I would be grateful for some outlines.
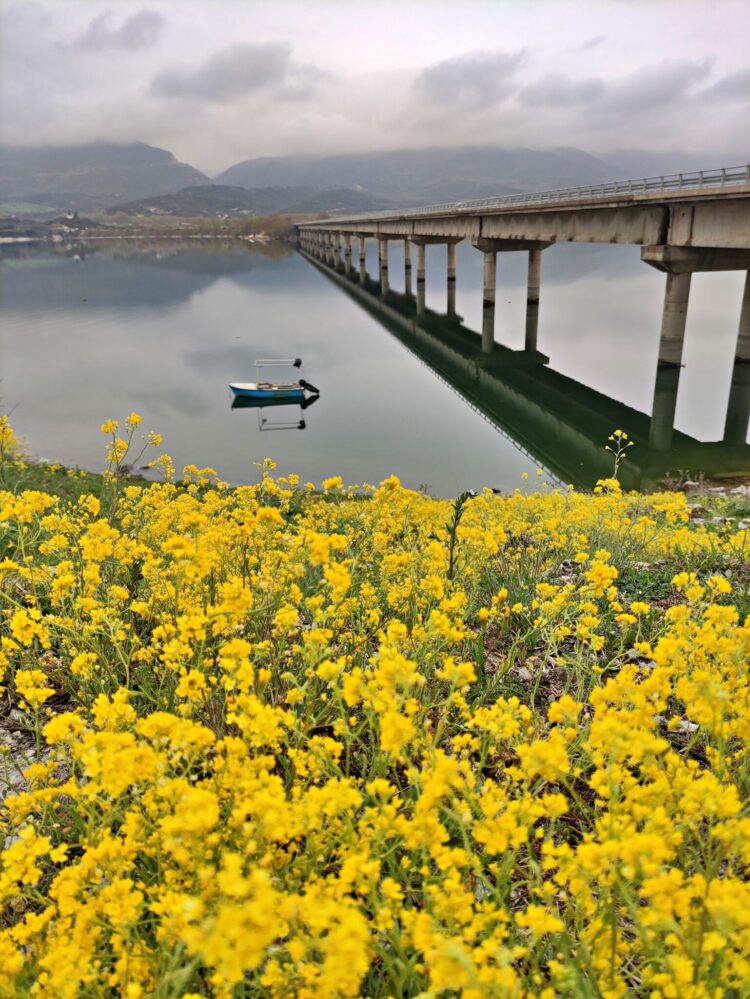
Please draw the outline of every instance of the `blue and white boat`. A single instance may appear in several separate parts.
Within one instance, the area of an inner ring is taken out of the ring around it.
[[[319,389],[301,378],[295,382],[273,382],[260,380],[243,383],[230,383],[229,387],[236,398],[243,398],[261,400],[266,400],[268,404],[277,401],[304,401],[308,392],[314,396],[319,395]],[[302,363],[300,358],[294,359],[273,359],[255,360],[255,366],[259,369],[265,366],[292,366],[299,369]]]

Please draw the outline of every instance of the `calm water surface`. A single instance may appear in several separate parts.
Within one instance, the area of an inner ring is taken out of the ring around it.
[[[583,458],[577,463],[580,434],[567,431],[554,414],[549,428],[525,435],[523,411],[492,423],[451,386],[450,360],[437,372],[371,312],[306,259],[286,246],[205,243],[149,245],[134,242],[55,251],[6,250],[0,260],[0,403],[36,455],[96,470],[102,467],[103,440],[97,427],[108,417],[122,418],[134,409],[144,416],[144,429],[158,430],[178,467],[189,462],[212,466],[233,484],[257,480],[253,463],[272,456],[282,473],[295,472],[311,482],[339,473],[349,482],[376,482],[394,471],[410,487],[426,486],[436,495],[450,495],[468,487],[516,488],[523,473],[544,466],[547,480],[584,481],[593,474]],[[664,276],[641,263],[637,247],[559,245],[544,252],[539,343],[566,392],[571,379],[637,411],[649,414],[653,398]],[[730,387],[743,275],[720,273],[694,276],[674,427],[697,442],[721,440]],[[304,376],[322,389],[320,399],[302,414],[297,406],[262,411],[268,421],[305,421],[305,429],[260,430],[256,410],[231,410],[228,381],[253,380],[255,358],[302,356]],[[523,347],[526,254],[498,254],[496,340],[512,350]],[[481,254],[464,244],[458,246],[457,309],[466,328],[481,329]],[[445,311],[445,248],[427,248],[427,309]],[[390,270],[393,291],[403,291],[403,258],[399,245],[391,243]],[[610,431],[619,412],[581,395],[600,423]],[[377,275],[376,245],[368,243],[368,271]],[[521,446],[506,429],[514,419],[523,439]],[[648,440],[637,440],[633,452],[648,450]],[[529,392],[544,406],[544,390]],[[601,436],[586,446],[599,448],[606,441]]]

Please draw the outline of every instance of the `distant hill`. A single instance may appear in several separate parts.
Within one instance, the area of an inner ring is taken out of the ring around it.
[[[3,147],[0,151],[0,203],[34,204],[53,209],[86,211],[146,196],[159,195],[190,185],[209,184],[209,177],[188,165],[180,162],[168,151],[140,143],[126,144],[93,143],[84,145],[65,147]]]
[[[251,159],[231,167],[216,178],[217,183],[240,185],[247,188],[261,187],[272,183],[288,185],[311,185],[323,188],[345,187],[365,191],[404,205],[492,196],[535,189],[551,188],[612,179],[613,166],[579,149],[509,149],[490,146],[466,147],[451,149],[400,150],[330,156],[291,156]]]
[[[110,206],[107,210],[110,214],[119,212],[132,216],[159,216],[192,218],[221,216],[266,215],[277,213],[309,213],[338,210],[375,210],[389,207],[391,203],[371,196],[363,192],[349,189],[320,190],[310,186],[270,187],[249,189],[228,185],[187,186],[176,193],[144,198],[135,201]]]

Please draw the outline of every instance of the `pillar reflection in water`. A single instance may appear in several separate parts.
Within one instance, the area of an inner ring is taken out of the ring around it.
[[[744,291],[742,300],[738,332],[737,345],[735,353],[737,361],[750,361],[750,270],[745,275]]]
[[[723,437],[724,443],[734,445],[742,445],[746,442],[750,417],[750,359],[746,360],[737,360],[733,368]]]
[[[673,444],[674,430],[674,421],[681,370],[680,366],[659,366],[657,368],[649,436],[649,447],[654,450],[662,452],[669,451]]]
[[[724,432],[724,443],[739,445],[745,444],[750,420],[750,271],[748,271],[745,278],[734,364],[732,375]]]

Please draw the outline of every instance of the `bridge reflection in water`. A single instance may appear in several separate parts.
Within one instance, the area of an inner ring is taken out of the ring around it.
[[[441,314],[426,308],[416,296],[391,291],[381,272],[377,281],[325,255],[300,249],[301,254],[371,315],[489,423],[558,480],[585,489],[612,472],[612,458],[603,445],[614,429],[622,429],[635,443],[619,472],[623,488],[649,489],[669,476],[750,474],[750,447],[746,442],[750,409],[750,360],[734,361],[723,440],[703,443],[673,428],[681,367],[664,365],[657,366],[653,410],[649,416],[548,367],[549,358],[535,350],[514,351],[495,342],[492,353],[482,352],[482,334],[466,327],[449,303],[449,313]]]

